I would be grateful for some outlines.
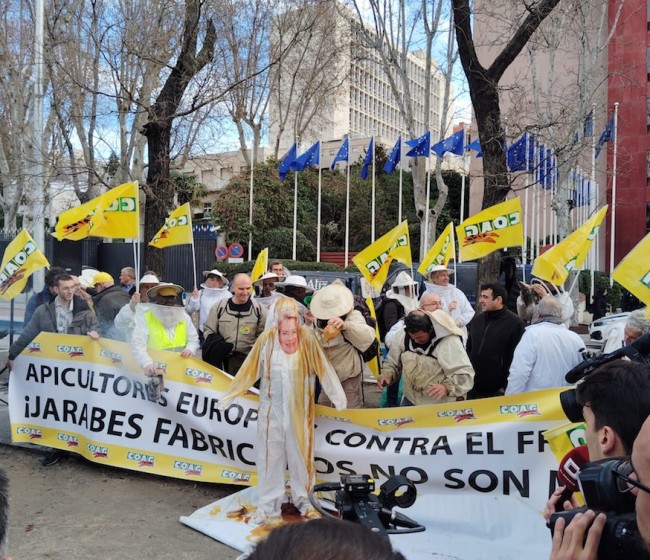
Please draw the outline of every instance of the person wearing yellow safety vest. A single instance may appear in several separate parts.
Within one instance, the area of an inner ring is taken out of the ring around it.
[[[157,366],[147,351],[149,349],[160,349],[179,353],[183,357],[188,357],[194,354],[199,347],[199,341],[197,332],[188,314],[184,312],[180,299],[183,289],[179,284],[162,283],[147,291],[150,304],[143,304],[136,307],[135,325],[131,341],[132,353],[148,377],[157,375]]]

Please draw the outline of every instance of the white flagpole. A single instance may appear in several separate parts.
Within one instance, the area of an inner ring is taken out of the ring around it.
[[[348,133],[348,150],[346,164],[346,173],[347,177],[346,184],[346,206],[345,239],[344,257],[345,259],[345,268],[347,268],[349,261],[349,228],[350,206],[350,156],[351,148],[349,138],[350,140],[350,136]]]
[[[320,263],[321,245],[321,215],[322,193],[322,145],[319,141],[319,156],[318,179],[318,206],[317,213],[318,211],[317,222],[317,257],[316,261]]]
[[[525,145],[526,154],[525,158],[526,166],[524,196],[524,212],[526,219],[526,226],[524,229],[524,236],[522,248],[522,262],[524,266],[523,271],[523,279],[525,282],[525,266],[527,263],[527,240],[526,229],[529,224],[528,215],[529,215],[528,200],[529,178],[529,142],[531,139],[531,135],[526,132],[526,147]],[[534,139],[532,139],[533,143]]]
[[[197,272],[196,259],[194,238],[193,231],[192,218],[191,211],[191,207],[190,205],[189,210],[188,218],[191,237],[191,242],[193,265],[194,287],[197,288]],[[250,256],[249,259],[250,261]]]
[[[294,202],[293,225],[293,237],[292,260],[296,261],[297,256],[297,204],[298,184],[298,180],[297,176],[298,172],[294,172]]]
[[[547,231],[547,190],[546,186],[551,179],[546,175],[548,172],[548,168],[546,164],[546,158],[550,156],[548,156],[548,149],[546,152],[546,156],[543,162],[545,173],[545,185],[542,185],[543,192],[542,217],[542,238],[541,245],[542,247],[546,245]]]
[[[403,182],[403,177],[402,154],[402,146],[401,133],[399,139],[399,187],[398,210],[398,226],[402,221],[402,204]]]
[[[254,177],[254,146],[251,147],[250,164],[250,177],[249,200],[249,228],[250,226],[248,245],[248,261],[252,260],[252,234],[253,212],[253,199]]]
[[[463,144],[462,175],[461,188],[460,211],[460,222],[461,224],[464,220],[465,190],[466,172],[469,165],[467,156],[467,152],[466,148],[467,144],[467,129],[464,130]]]
[[[595,212],[598,207],[599,201],[599,190],[598,185],[596,182],[596,164],[595,151],[596,145],[595,134],[596,130],[595,125],[595,116],[596,104],[592,103],[592,136],[591,149],[591,183],[594,189],[594,204],[591,212]],[[600,232],[596,237],[592,246],[592,250],[594,255],[594,264],[592,269],[600,270],[600,251],[599,247],[600,243]],[[592,280],[593,285],[594,280]]]
[[[371,243],[375,243],[375,208],[376,200],[375,169],[375,145],[374,134],[371,139],[372,143],[372,196],[371,223]]]
[[[539,189],[541,182],[541,170],[539,154],[539,149],[536,149],[534,154],[536,174],[537,175],[532,195],[533,201],[533,227],[532,260],[534,260],[539,254],[539,214],[538,210],[539,202]]]
[[[610,286],[614,285],[612,276],[615,266],[615,239],[616,217],[616,198],[617,176],[617,148],[618,138],[617,123],[619,102],[614,102],[614,118],[613,127],[614,139],[613,154],[612,177],[611,217],[610,246]]]
[[[430,201],[430,156],[430,150],[427,156],[425,166],[426,164],[426,210],[425,219],[424,252],[421,251],[421,255],[425,253],[429,246],[429,223]]]

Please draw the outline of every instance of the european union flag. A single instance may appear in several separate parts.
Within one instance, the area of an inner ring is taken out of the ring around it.
[[[333,170],[335,166],[339,161],[343,161],[348,162],[349,156],[349,140],[347,137],[343,142],[336,155],[331,165],[331,169]]]
[[[416,139],[406,141],[407,145],[409,145],[412,149],[405,155],[408,157],[428,157],[430,153],[430,130],[422,136]]]
[[[537,170],[536,177],[538,184],[542,187],[544,187],[546,180],[546,148],[544,144],[538,144],[537,151],[537,159],[536,164]]]
[[[283,158],[278,168],[280,180],[284,180],[287,174],[290,170],[292,165],[296,158],[297,154],[297,146],[295,142],[293,145]]]
[[[510,171],[522,171],[526,170],[527,160],[526,161],[528,138],[526,132],[521,138],[511,144],[511,146],[507,148],[507,164]]]
[[[477,152],[476,156],[477,158],[482,157],[482,149],[480,143],[479,138],[477,138],[469,144],[465,146],[465,150],[472,150]]]
[[[433,145],[431,151],[439,157],[442,157],[447,151],[456,155],[463,155],[465,131],[462,129],[445,139]]]
[[[372,163],[373,159],[374,148],[373,143],[374,145],[374,137],[371,137],[364,161],[362,165],[361,174],[361,179],[365,181],[368,175],[368,166]]]
[[[395,169],[397,165],[401,160],[401,136],[399,136],[396,143],[393,148],[387,161],[383,168],[384,172],[388,174],[392,173]]]
[[[550,189],[554,186],[555,178],[555,173],[556,169],[555,158],[552,149],[547,148],[546,153],[546,159],[545,161],[546,171],[545,175],[546,179],[543,185],[545,189]]]
[[[615,138],[614,121],[614,116],[612,116],[606,126],[597,143],[595,151],[595,157],[599,157],[598,156],[601,150],[605,143],[614,139]]]
[[[320,165],[320,140],[311,147],[305,152],[297,158],[294,161],[291,165],[291,169],[297,172],[305,170],[308,167],[312,165]]]
[[[534,171],[535,167],[536,138],[533,134],[532,134],[527,132],[524,134],[529,138],[527,143],[528,147],[528,154],[527,171],[531,173]]]

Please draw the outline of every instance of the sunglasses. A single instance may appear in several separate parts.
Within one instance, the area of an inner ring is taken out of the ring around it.
[[[317,327],[321,329],[325,329],[326,328],[328,324],[328,320],[318,319],[317,318],[316,323]]]
[[[617,468],[612,471],[614,476],[617,480],[617,489],[622,493],[630,492],[634,488],[636,488],[650,494],[650,488],[630,476],[634,471],[630,461],[626,461]]]

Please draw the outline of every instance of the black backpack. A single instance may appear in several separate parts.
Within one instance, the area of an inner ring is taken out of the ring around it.
[[[398,315],[402,317],[405,315],[404,307],[400,302],[394,299],[383,299],[379,306],[377,307],[376,312],[378,328],[380,336],[380,340],[383,342],[387,333],[394,324],[388,325],[385,316],[385,312],[388,305],[396,305],[398,309]]]
[[[373,318],[365,301],[361,296],[355,295],[354,298],[354,309],[358,311],[362,314],[367,325],[375,329],[378,322]],[[359,351],[364,362],[369,362],[378,357],[379,353],[379,342],[375,336],[371,345],[363,352]]]

